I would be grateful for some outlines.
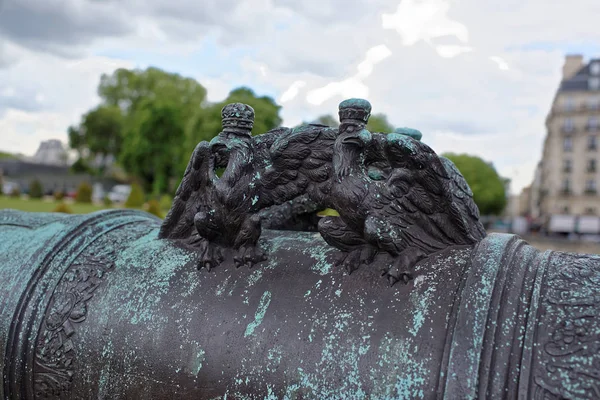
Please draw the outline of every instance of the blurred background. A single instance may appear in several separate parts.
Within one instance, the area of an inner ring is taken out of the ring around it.
[[[348,97],[365,97],[374,105],[369,130],[388,133],[399,127],[417,128],[423,133],[422,141],[453,160],[469,183],[488,230],[517,233],[538,247],[600,254],[600,206],[597,137],[600,126],[600,3],[596,0],[553,1],[535,0],[331,0],[309,1],[273,0],[0,0],[0,207],[31,211],[84,213],[112,207],[141,208],[162,217],[166,213],[195,143],[210,139],[220,132],[220,109],[228,102],[245,102],[256,110],[255,135],[276,127],[315,122],[336,126],[338,102]]]

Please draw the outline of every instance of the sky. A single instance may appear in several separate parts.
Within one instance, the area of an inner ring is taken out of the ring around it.
[[[283,125],[292,126],[324,114],[336,115],[339,102],[352,96],[369,99],[375,113],[385,113],[393,125],[421,129],[424,141],[439,154],[446,152],[475,154],[493,163],[501,175],[511,179],[511,192],[517,193],[530,183],[542,150],[546,118],[560,79],[565,54],[582,53],[587,59],[600,56],[600,29],[596,28],[600,7],[599,0],[401,0],[177,0],[0,0],[0,150],[33,155],[40,141],[55,138],[67,142],[67,127],[78,123],[83,113],[100,103],[96,91],[101,75],[119,68],[144,68],[152,66],[197,79],[208,91],[209,101],[222,101],[233,87],[248,86],[260,95],[271,95],[282,107]]]

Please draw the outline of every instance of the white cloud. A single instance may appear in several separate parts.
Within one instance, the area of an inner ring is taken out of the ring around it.
[[[392,55],[392,53],[386,45],[382,44],[377,46],[376,46],[369,49],[366,54],[365,60],[361,62],[358,66],[358,77],[366,77],[370,75],[373,71],[373,67],[380,62]]]
[[[306,99],[310,104],[317,105],[321,105],[327,100],[337,95],[343,98],[349,98],[354,97],[365,98],[369,96],[369,87],[363,83],[364,79],[372,74],[374,66],[392,55],[392,53],[386,45],[378,45],[368,50],[364,60],[357,67],[358,71],[355,75],[347,79],[337,82],[330,83],[320,88],[312,90],[307,94]]]
[[[153,54],[152,65],[197,78],[208,90],[209,101],[221,101],[233,87],[247,85],[261,94],[269,93],[285,105],[280,113],[288,126],[326,114],[336,115],[338,102],[347,97],[366,97],[373,105],[373,113],[385,112],[392,124],[422,129],[425,141],[441,152],[450,150],[477,154],[494,163],[500,172],[513,179],[513,192],[527,183],[540,156],[545,129],[544,120],[558,84],[564,53],[583,43],[600,43],[596,17],[600,11],[598,0],[580,0],[574,3],[533,0],[506,0],[503,4],[489,0],[372,0],[322,0],[319,7],[291,0],[208,0],[200,6],[191,0],[180,2],[127,0],[120,6],[131,31],[129,35],[98,36],[101,40],[78,41],[78,56],[69,60],[28,50],[0,39],[0,148],[33,153],[40,138],[66,138],[66,128],[97,103],[96,90],[100,75],[118,68],[150,65],[144,55]],[[185,61],[201,48],[207,35],[216,38],[217,53],[233,53],[226,63],[211,53],[196,64]],[[120,54],[123,61],[93,54]]]
[[[500,57],[496,56],[492,56],[490,57],[489,57],[491,61],[495,62],[500,70],[509,70],[510,68],[508,64],[505,60]]]
[[[450,8],[450,2],[446,0],[403,0],[398,6],[396,13],[392,14],[382,14],[382,26],[386,29],[395,29],[401,37],[405,46],[411,46],[422,40],[429,40],[445,36],[454,36],[463,43],[467,43],[469,39],[469,33],[467,28],[464,24],[452,19],[447,15]]]
[[[300,89],[306,86],[306,82],[301,80],[297,80],[299,81],[294,81],[287,90],[283,93],[279,99],[279,102],[283,104],[292,100],[298,95]]]
[[[66,128],[70,122],[67,116],[57,112],[40,112],[34,113],[11,109],[8,109],[0,120],[0,132],[2,132],[2,150],[29,155],[35,153],[40,141],[44,140],[53,139],[66,140]]]
[[[18,152],[29,155],[33,154],[41,140],[56,139],[66,142],[68,125],[77,123],[83,113],[98,104],[97,86],[102,73],[110,73],[120,67],[131,67],[132,63],[128,61],[110,59],[103,57],[91,57],[66,62],[59,57],[41,53],[22,50],[22,56],[18,63],[4,69],[0,69],[0,130],[2,137],[0,149]],[[10,86],[2,88],[2,82],[8,82]],[[1,101],[4,95],[5,101]]]
[[[473,48],[468,46],[450,45],[439,45],[434,47],[439,56],[445,58],[453,58],[461,54],[466,53],[473,51]]]

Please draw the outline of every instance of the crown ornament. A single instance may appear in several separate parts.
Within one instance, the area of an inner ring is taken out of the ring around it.
[[[418,130],[410,128],[404,127],[400,127],[402,128],[396,128],[393,133],[396,133],[404,135],[409,136],[418,141],[421,141],[422,137],[422,133]]]
[[[253,127],[255,113],[253,108],[248,105],[240,103],[231,103],[223,107],[221,111],[222,125],[223,130],[238,130],[250,132]]]
[[[357,122],[366,124],[368,121],[371,114],[371,104],[367,100],[354,98],[342,101],[339,105],[339,118],[341,123],[348,123]]]

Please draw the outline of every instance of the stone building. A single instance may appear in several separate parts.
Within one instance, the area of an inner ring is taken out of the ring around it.
[[[46,141],[42,141],[33,157],[31,159],[32,162],[40,164],[58,166],[68,166],[68,153],[60,140],[52,139]]]
[[[548,220],[554,215],[572,216],[576,219],[580,216],[598,216],[600,212],[600,197],[598,193],[600,178],[598,139],[600,132],[600,59],[593,59],[585,64],[581,55],[568,55],[563,66],[562,80],[555,96],[551,110],[546,120],[547,133],[544,144],[542,158],[536,178],[534,193],[530,193],[530,198],[535,194],[535,202],[539,207],[539,214]]]

